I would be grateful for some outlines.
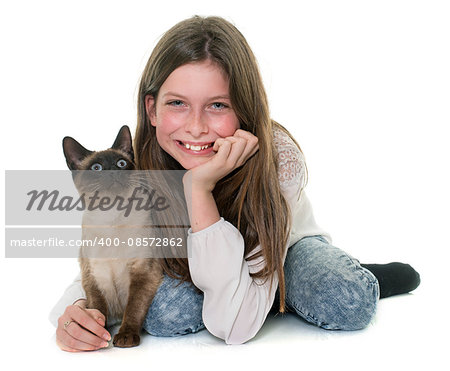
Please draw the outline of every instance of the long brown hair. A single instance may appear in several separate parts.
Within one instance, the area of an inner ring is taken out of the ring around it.
[[[285,311],[285,287],[283,267],[283,258],[288,241],[291,221],[288,205],[281,192],[277,174],[278,170],[277,152],[273,142],[273,130],[275,126],[287,133],[287,131],[270,118],[267,98],[255,57],[244,37],[237,28],[223,18],[194,16],[177,24],[164,34],[154,49],[142,74],[138,98],[138,119],[134,145],[138,169],[182,170],[182,166],[163,150],[157,142],[156,129],[151,124],[146,111],[145,96],[152,95],[156,102],[161,85],[175,69],[187,63],[209,60],[218,64],[228,75],[231,104],[239,120],[241,129],[251,132],[258,138],[259,151],[240,168],[236,169],[218,182],[213,192],[220,215],[237,227],[245,240],[245,256],[260,244],[261,252],[248,257],[248,261],[264,256],[265,267],[258,272],[251,274],[253,278],[259,278],[261,282],[266,282],[276,272],[279,280],[280,300],[280,313]],[[187,259],[165,259],[163,266],[166,273],[172,277],[192,282],[189,273]]]

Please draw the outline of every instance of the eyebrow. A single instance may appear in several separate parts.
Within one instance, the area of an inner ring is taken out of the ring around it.
[[[169,95],[170,95],[182,98],[183,99],[187,99],[187,97],[183,96],[184,95],[177,93],[168,91],[170,92],[166,92],[168,93],[163,94],[163,98]],[[225,99],[230,100],[230,96],[228,95],[217,95],[219,96],[214,96],[207,99],[210,100]]]

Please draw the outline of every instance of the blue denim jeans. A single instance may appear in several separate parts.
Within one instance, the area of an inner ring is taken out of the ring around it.
[[[286,292],[286,306],[289,311],[295,313],[307,321],[324,329],[337,330],[358,330],[367,326],[375,314],[379,296],[379,287],[377,279],[371,272],[360,266],[359,262],[341,250],[331,245],[321,236],[304,237],[289,248],[284,265]],[[176,336],[197,332],[205,328],[202,319],[203,294],[197,292],[191,284],[184,282],[176,288],[175,286],[181,282],[166,276],[158,290],[146,317],[143,327],[149,333],[156,336]],[[277,311],[279,302],[279,291],[277,290],[275,301],[272,311]]]

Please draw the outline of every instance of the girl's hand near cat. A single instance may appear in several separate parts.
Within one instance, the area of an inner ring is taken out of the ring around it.
[[[56,331],[56,340],[57,344],[62,350],[72,352],[97,350],[108,346],[107,340],[111,340],[111,336],[105,328],[105,316],[99,311],[95,309],[85,309],[85,300],[80,300],[73,305],[69,305],[63,314],[58,320],[58,327]],[[64,327],[69,320],[71,322]]]

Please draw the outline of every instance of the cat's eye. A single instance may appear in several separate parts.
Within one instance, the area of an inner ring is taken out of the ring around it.
[[[97,163],[95,163],[91,166],[91,170],[97,171],[101,171],[103,169],[101,164]]]
[[[124,159],[120,159],[117,163],[117,166],[120,168],[122,168],[126,166],[127,164],[127,163]]]

